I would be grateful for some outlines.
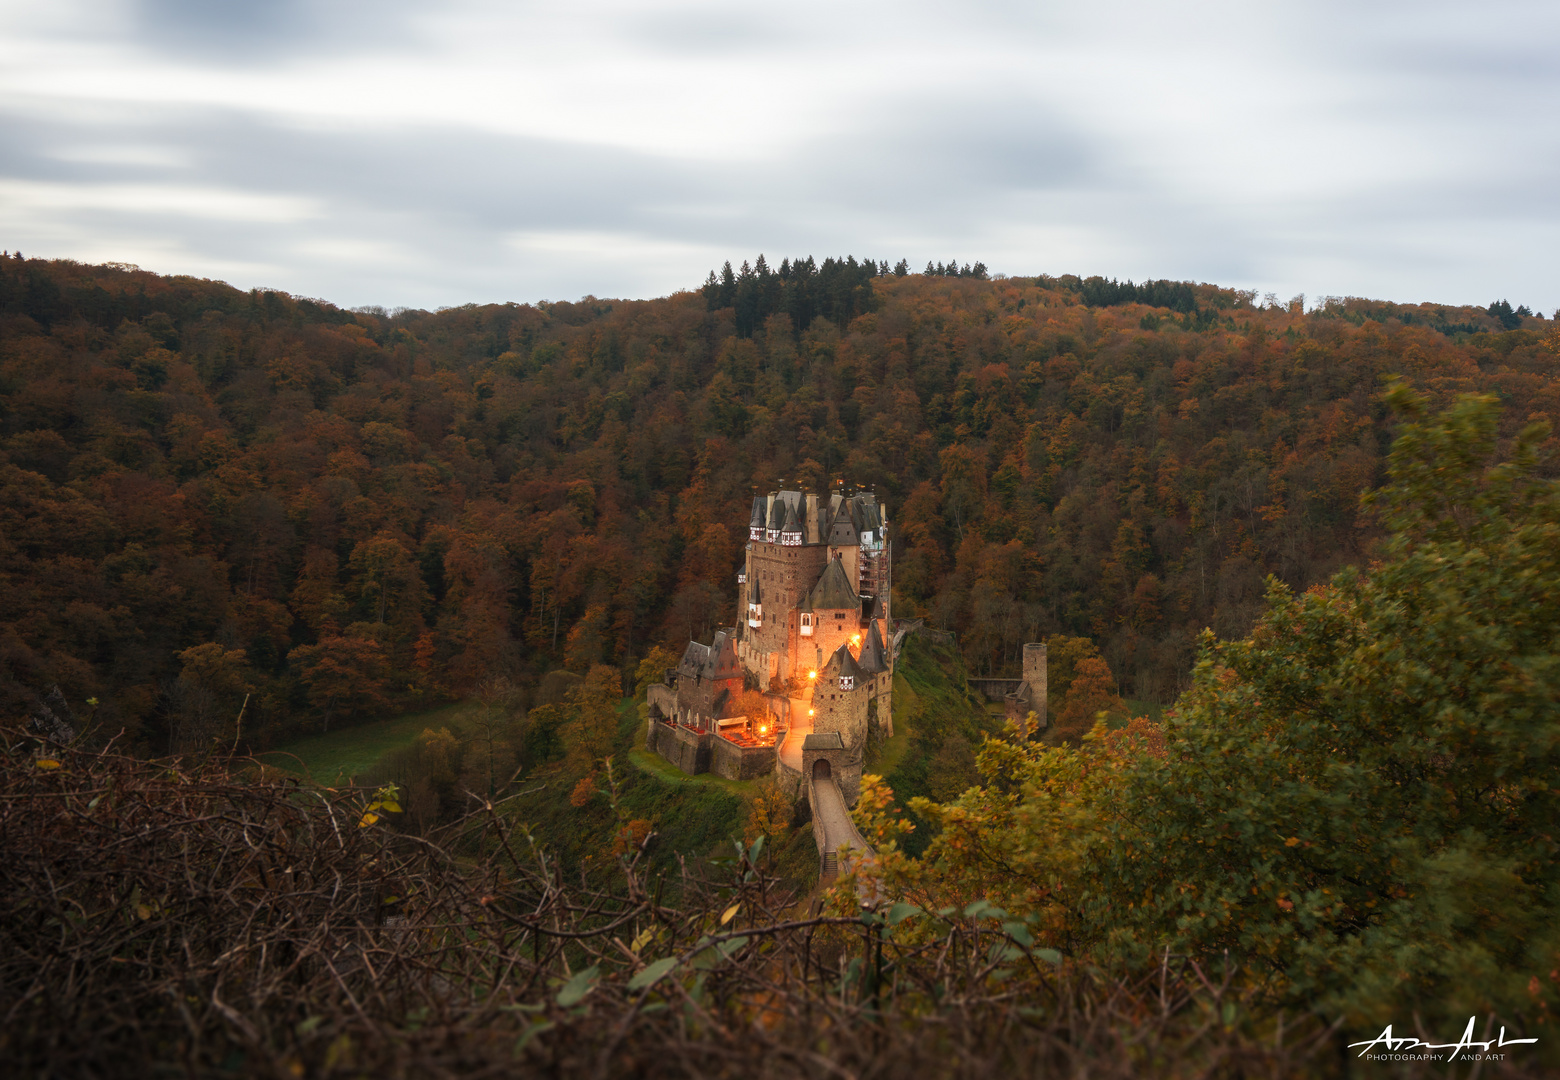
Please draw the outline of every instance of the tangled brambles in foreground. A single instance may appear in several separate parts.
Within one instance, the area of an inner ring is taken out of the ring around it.
[[[235,773],[221,763],[153,763],[105,752],[63,749],[11,728],[0,732],[0,912],[0,1053],[11,1076],[229,1075],[302,1076],[556,1075],[561,1076],[1233,1076],[1336,1072],[1343,1058],[1340,1035],[1315,1018],[1250,1013],[1225,976],[1170,957],[1134,976],[1104,975],[1032,944],[1026,925],[980,903],[938,916],[902,905],[861,913],[842,892],[810,905],[777,893],[758,846],[664,879],[647,876],[636,853],[622,858],[608,881],[572,877],[486,803],[435,842],[396,833],[377,818],[394,809],[393,794],[306,787],[291,779]]]

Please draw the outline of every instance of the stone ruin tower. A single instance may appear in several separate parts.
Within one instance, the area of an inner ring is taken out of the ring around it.
[[[1019,686],[1005,697],[1008,718],[1022,722],[1032,710],[1037,715],[1036,731],[1042,731],[1048,726],[1047,707],[1047,690],[1048,668],[1047,646],[1042,643],[1026,643],[1023,647],[1023,677]]]

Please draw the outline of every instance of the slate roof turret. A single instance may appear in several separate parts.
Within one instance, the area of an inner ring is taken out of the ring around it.
[[[829,562],[809,596],[810,605],[815,610],[844,609],[860,609],[860,601],[845,572],[842,561],[837,558]]]
[[[852,506],[854,500],[845,500],[840,506],[834,517],[826,542],[832,546],[858,546],[860,542],[859,532],[853,519]]]
[[[765,505],[766,500],[761,496],[754,497],[750,520],[750,527],[764,528],[766,521]]]
[[[800,535],[803,529],[797,514],[796,504],[788,502],[784,521],[781,527],[781,535],[788,534]]]
[[[766,528],[777,532],[782,528],[785,518],[785,503],[781,498],[776,497],[770,509]]]
[[[830,669],[839,677],[852,677],[862,674],[862,670],[850,652],[848,646],[842,644],[833,655],[829,662]]]
[[[862,648],[859,664],[862,671],[869,674],[876,674],[889,670],[882,640],[875,619],[871,624],[864,644]]]

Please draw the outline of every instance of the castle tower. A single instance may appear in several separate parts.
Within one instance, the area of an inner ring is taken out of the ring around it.
[[[1026,643],[1023,647],[1023,677],[1030,690],[1030,707],[1038,716],[1038,728],[1042,730],[1047,726],[1047,691],[1048,669],[1047,646],[1043,643]]]
[[[853,654],[859,655],[869,622],[877,621],[880,639],[887,641],[891,632],[886,514],[873,493],[819,495],[784,489],[752,500],[744,565],[738,577],[741,592],[738,606],[739,656],[766,692],[778,684],[805,688],[810,677],[842,642],[850,642]]]
[[[848,644],[860,648],[862,632],[861,602],[850,581],[841,557],[829,561],[807,598],[813,625],[810,650],[803,650],[797,661],[816,669],[839,648]]]
[[[844,751],[836,778],[848,804],[853,804],[859,791],[867,733],[870,690],[868,678],[862,671],[846,645],[841,645],[828,659],[819,674],[812,698],[814,736],[837,733]]]
[[[892,676],[891,665],[878,630],[878,621],[874,619],[869,625],[857,663],[868,686],[869,704],[869,713],[874,710],[885,739],[893,737],[892,708]]]

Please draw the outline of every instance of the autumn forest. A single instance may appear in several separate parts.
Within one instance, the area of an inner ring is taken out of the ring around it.
[[[1061,634],[1092,639],[1128,699],[1165,705],[1189,685],[1201,630],[1240,638],[1260,615],[1269,574],[1299,591],[1371,556],[1381,530],[1360,514],[1360,493],[1381,483],[1393,427],[1381,394],[1396,375],[1440,405],[1469,390],[1497,395],[1506,436],[1535,417],[1560,421],[1556,324],[1499,302],[1483,309],[1331,298],[1312,308],[1208,284],[990,276],[985,267],[805,258],[712,273],[704,287],[649,301],[602,300],[385,312],[110,265],[0,259],[0,709],[18,714],[56,683],[96,727],[148,752],[179,751],[227,733],[247,696],[241,738],[251,747],[459,695],[498,673],[530,686],[548,671],[609,665],[631,675],[651,647],[704,638],[735,617],[735,578],[752,494],[781,486],[875,488],[894,526],[894,612],[955,632],[972,673],[1016,675],[1022,643]]]

